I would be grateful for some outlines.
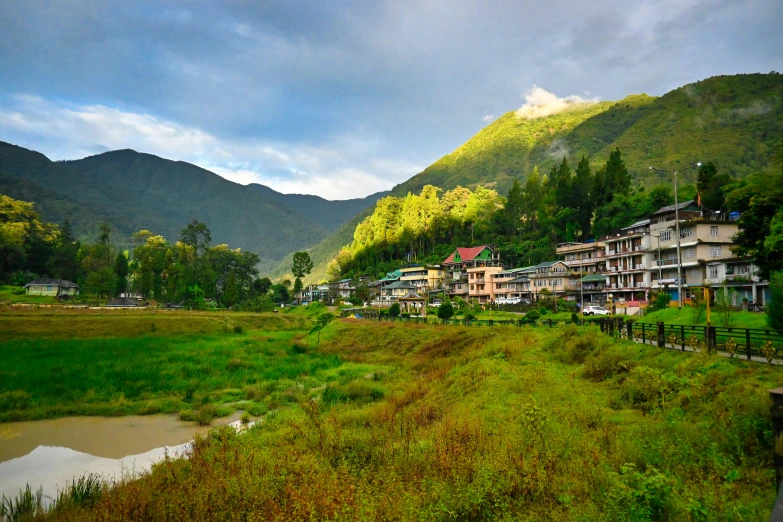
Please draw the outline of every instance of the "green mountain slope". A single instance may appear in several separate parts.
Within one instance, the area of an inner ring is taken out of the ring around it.
[[[642,94],[629,96],[620,101],[583,105],[546,117],[530,120],[517,117],[516,111],[509,112],[490,124],[461,146],[407,181],[394,187],[391,194],[402,197],[409,192],[418,193],[424,185],[431,184],[447,190],[460,185],[471,188],[482,185],[494,188],[504,196],[516,177],[524,181],[535,165],[544,175],[564,154],[574,166],[584,154],[595,168],[603,164],[615,147],[620,147],[626,165],[636,182],[648,186],[668,181],[667,175],[649,171],[648,166],[673,169],[701,161],[714,161],[720,170],[739,178],[767,166],[773,145],[783,140],[783,75],[776,73],[714,77],[681,87],[658,98]],[[313,273],[325,273],[326,265],[342,246],[350,243],[354,232],[344,227],[315,247],[319,258]]]
[[[361,198],[342,200],[327,200],[318,196],[301,194],[283,194],[263,185],[257,184],[250,184],[246,187],[255,191],[265,197],[278,202],[291,210],[316,223],[331,232],[335,231],[359,213],[374,205],[376,201],[388,194],[388,191],[380,192]]]
[[[267,270],[274,266],[288,253],[308,247],[327,236],[327,231],[319,225],[297,214],[279,203],[203,169],[184,162],[177,162],[128,150],[110,152],[75,161],[53,163],[41,154],[6,143],[0,143],[0,171],[6,175],[23,179],[77,203],[87,209],[107,208],[106,219],[120,235],[144,228],[174,240],[178,238],[180,230],[193,218],[208,224],[212,232],[213,243],[224,243],[259,253],[262,269]],[[33,199],[43,211],[48,203],[44,200]]]

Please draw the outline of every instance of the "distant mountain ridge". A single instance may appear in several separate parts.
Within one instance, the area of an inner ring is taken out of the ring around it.
[[[112,226],[121,244],[129,245],[132,232],[145,228],[170,240],[178,240],[181,230],[192,218],[207,223],[212,233],[213,243],[254,251],[261,257],[260,269],[267,272],[289,253],[310,247],[326,237],[362,205],[362,200],[349,200],[343,209],[340,201],[330,202],[314,196],[315,201],[299,195],[288,197],[267,189],[243,186],[227,180],[209,171],[185,162],[169,160],[127,149],[109,152],[73,161],[53,162],[40,153],[0,141],[0,191],[12,197],[34,202],[45,219],[60,223],[67,218],[73,222],[75,233],[82,239],[94,239],[99,222],[105,220]],[[328,209],[328,219],[316,220],[302,207],[319,201]],[[370,198],[365,206],[375,202]]]
[[[246,186],[269,199],[274,200],[306,218],[320,225],[330,231],[334,231],[364,210],[372,206],[381,198],[389,194],[389,190],[372,194],[364,198],[359,198],[344,200],[328,200],[319,196],[302,194],[283,194],[261,184],[250,184]]]

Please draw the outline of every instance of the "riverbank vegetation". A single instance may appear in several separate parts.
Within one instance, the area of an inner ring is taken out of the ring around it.
[[[314,336],[298,340],[300,349],[316,360],[342,362],[340,366],[320,370],[324,383],[313,387],[310,371],[290,378],[297,395],[242,435],[224,427],[197,441],[187,459],[166,459],[142,479],[118,483],[85,506],[71,502],[49,515],[57,520],[244,520],[260,514],[267,520],[383,519],[388,520],[756,520],[768,518],[776,492],[772,460],[772,431],[766,390],[779,384],[779,369],[715,356],[668,351],[612,339],[589,327],[534,328],[520,327],[469,328],[334,320],[320,332],[320,350]],[[255,347],[252,336],[241,341]]]

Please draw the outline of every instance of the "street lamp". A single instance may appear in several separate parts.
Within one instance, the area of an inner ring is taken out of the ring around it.
[[[710,319],[710,294],[709,290],[711,286],[711,282],[709,278],[705,278],[703,282],[705,301],[706,299],[707,321],[707,327],[711,326]]]
[[[701,162],[697,162],[697,163],[684,168],[679,171],[675,170],[669,170],[661,169],[650,166],[649,169],[652,170],[667,173],[673,173],[674,177],[675,216],[676,242],[677,264],[677,271],[678,277],[677,281],[678,287],[678,309],[682,309],[683,304],[682,293],[682,275],[681,266],[680,243],[680,235],[679,220],[678,203],[677,174],[688,169],[697,168],[701,166]]]

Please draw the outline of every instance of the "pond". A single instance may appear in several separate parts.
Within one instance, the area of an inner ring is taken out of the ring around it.
[[[189,422],[184,422],[172,415],[116,417],[71,417],[38,421],[18,422],[0,424],[0,495],[14,495],[28,483],[34,490],[42,485],[45,495],[53,496],[69,481],[88,473],[98,473],[110,479],[144,471],[167,454],[174,456],[186,450],[189,442],[198,434],[206,433],[211,427],[201,427]],[[239,421],[240,411],[229,417],[217,419],[212,426]]]

